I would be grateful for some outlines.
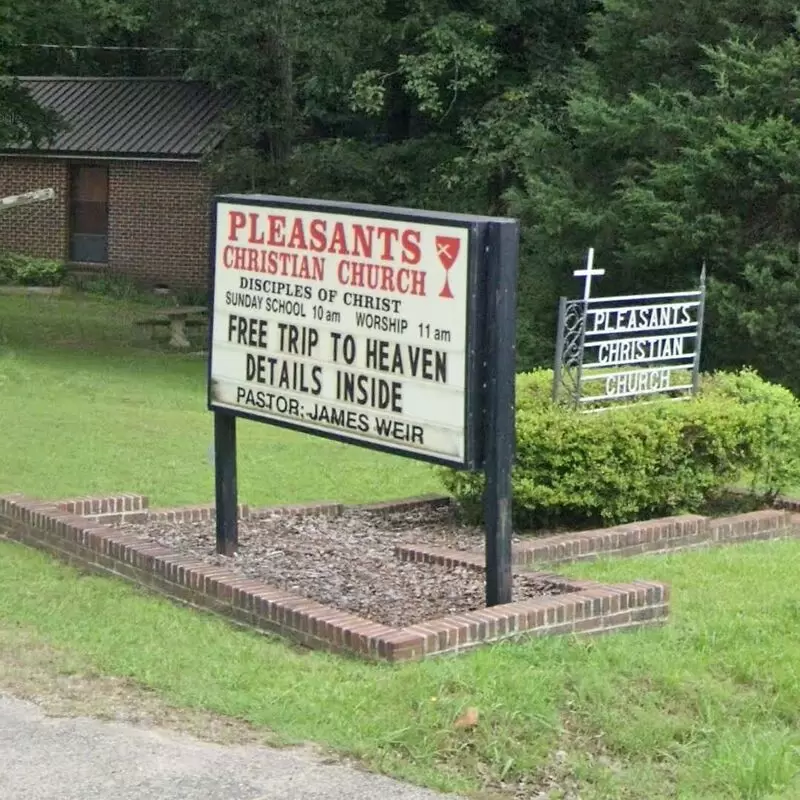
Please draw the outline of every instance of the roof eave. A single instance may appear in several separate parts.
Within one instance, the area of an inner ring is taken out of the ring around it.
[[[205,153],[189,154],[110,152],[96,152],[55,150],[13,149],[0,149],[0,156],[33,159],[73,160],[118,161],[137,161],[199,163],[205,158]]]

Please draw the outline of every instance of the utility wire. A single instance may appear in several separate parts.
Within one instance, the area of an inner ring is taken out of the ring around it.
[[[128,46],[76,45],[44,44],[30,43],[21,43],[16,45],[16,47],[50,49],[77,50],[96,50],[119,51],[165,52],[199,52],[201,48],[175,47],[152,47]]]

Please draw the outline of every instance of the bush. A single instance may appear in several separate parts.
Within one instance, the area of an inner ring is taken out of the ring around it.
[[[704,378],[702,391],[704,396],[736,401],[745,408],[753,437],[750,460],[747,469],[752,491],[761,493],[770,501],[800,484],[800,404],[790,390],[782,386],[764,381],[754,370],[746,369],[736,373],[718,372]]]
[[[513,478],[515,521],[520,526],[599,524],[611,525],[645,518],[697,511],[744,478],[773,495],[800,481],[800,407],[789,391],[767,383],[750,371],[705,377],[699,397],[683,402],[660,402],[613,408],[600,413],[582,414],[551,402],[552,371],[542,370],[517,377],[517,452]],[[446,469],[441,472],[445,484],[472,517],[480,515],[484,482],[483,475]]]
[[[131,278],[124,275],[102,274],[92,274],[85,277],[78,274],[71,277],[70,283],[85,293],[122,301],[136,301],[151,300],[153,296],[152,292],[146,292],[144,288]]]
[[[60,262],[49,259],[32,257],[3,251],[0,255],[0,285],[39,286],[60,286],[64,279],[64,266]]]

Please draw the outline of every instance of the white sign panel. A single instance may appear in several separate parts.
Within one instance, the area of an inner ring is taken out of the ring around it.
[[[222,197],[215,204],[213,259],[213,311],[210,360],[209,407],[261,420],[446,463],[463,464],[468,460],[469,310],[471,291],[471,224],[454,217],[381,210],[269,198]]]

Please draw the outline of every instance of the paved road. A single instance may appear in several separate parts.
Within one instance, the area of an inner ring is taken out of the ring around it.
[[[436,800],[456,800],[455,796],[446,796],[410,787],[380,776],[371,775],[343,765],[326,764],[303,750],[273,749],[257,746],[226,746],[207,743],[182,734],[84,718],[48,718],[36,705],[0,695],[0,799],[5,800],[274,800]]]

